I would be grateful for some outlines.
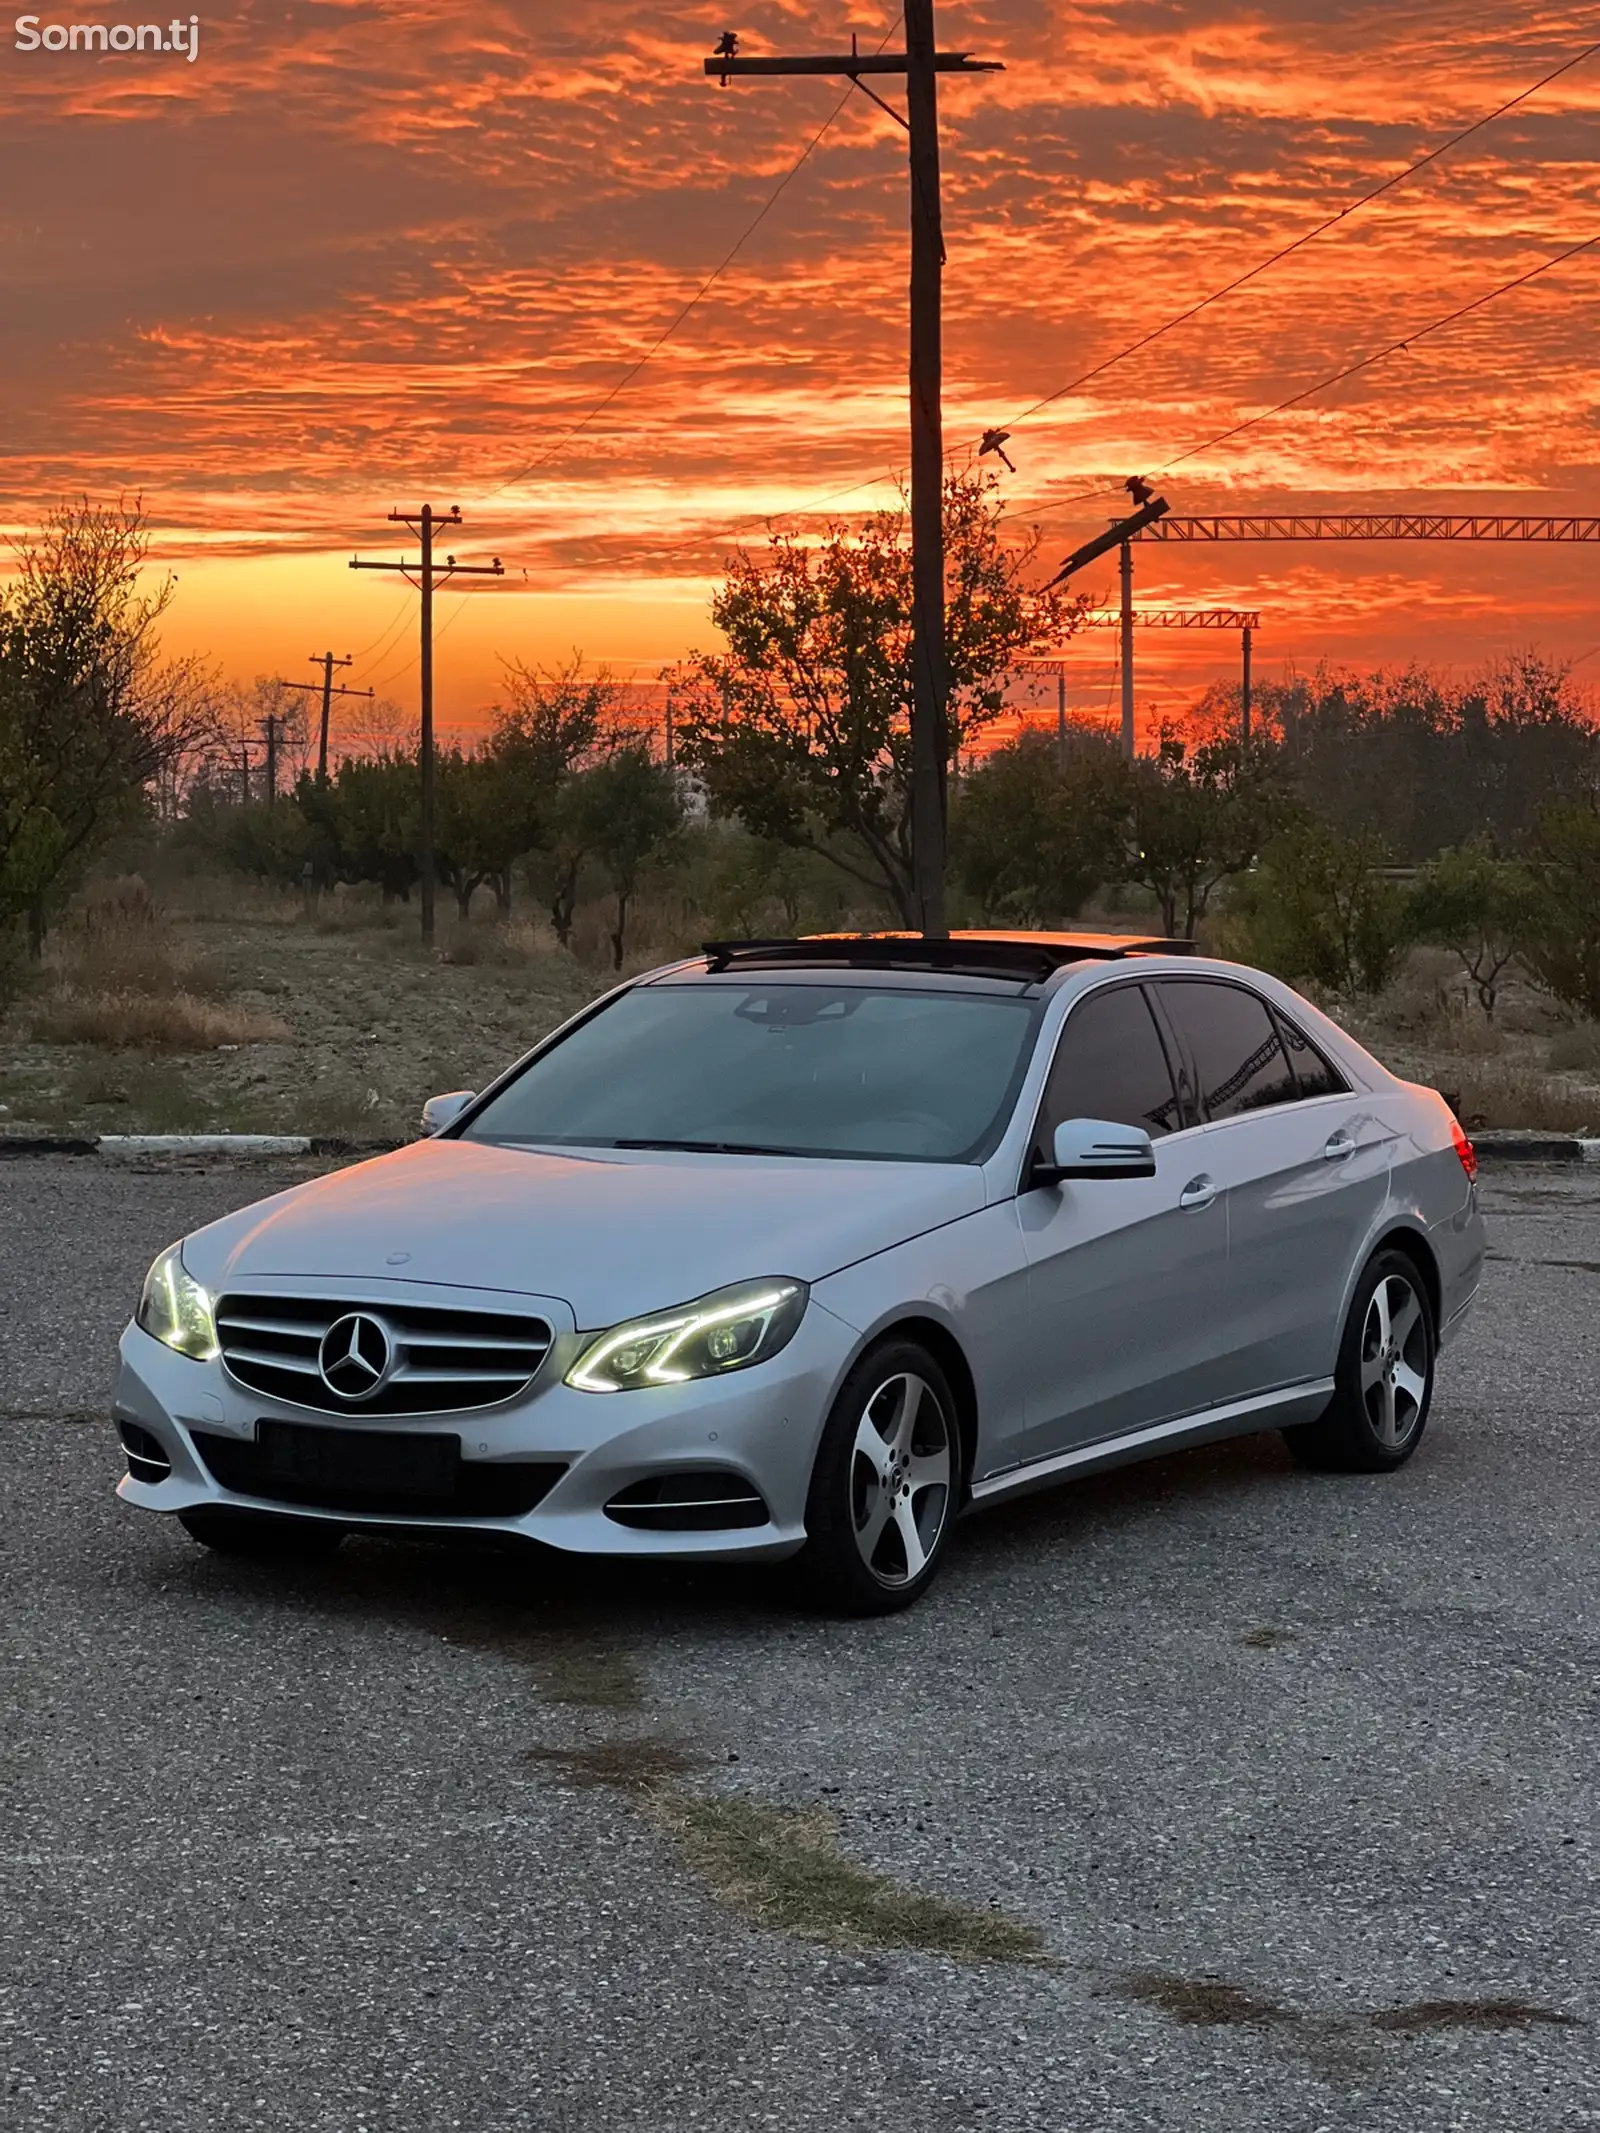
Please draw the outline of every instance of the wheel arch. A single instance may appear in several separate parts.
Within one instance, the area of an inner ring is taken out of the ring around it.
[[[1395,1250],[1401,1252],[1411,1260],[1424,1282],[1434,1323],[1434,1339],[1437,1344],[1441,1325],[1442,1299],[1442,1273],[1430,1241],[1415,1228],[1405,1224],[1396,1224],[1376,1238],[1363,1262],[1363,1266],[1381,1250]]]
[[[904,1339],[915,1341],[927,1348],[944,1369],[956,1401],[961,1460],[961,1501],[966,1499],[976,1454],[978,1430],[978,1403],[975,1379],[961,1342],[948,1326],[936,1318],[913,1313],[896,1318],[875,1329],[870,1340],[860,1350],[861,1355],[889,1340]]]

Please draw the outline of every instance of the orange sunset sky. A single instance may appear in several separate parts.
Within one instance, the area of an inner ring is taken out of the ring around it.
[[[212,656],[229,675],[307,675],[312,651],[356,652],[355,682],[415,702],[415,599],[397,579],[346,570],[349,554],[398,555],[389,507],[460,503],[462,559],[506,558],[506,590],[439,598],[439,722],[469,730],[495,696],[499,658],[586,657],[640,675],[712,638],[706,599],[730,544],[827,497],[840,514],[886,499],[904,462],[904,136],[862,95],[851,96],[724,276],[637,378],[569,436],[692,296],[840,101],[829,81],[705,82],[701,59],[730,25],[750,52],[900,42],[889,7],[754,0],[737,8],[636,0],[292,0],[215,10],[201,5],[199,57],[22,51],[0,30],[0,233],[4,262],[0,517],[15,531],[67,494],[140,491],[179,586],[167,643]],[[1559,5],[1118,0],[940,0],[940,44],[1005,60],[1004,75],[942,84],[946,244],[946,431],[953,454],[1562,62],[1595,34],[1593,12]],[[1600,230],[1600,56],[1200,319],[1015,427],[1006,503],[1054,561],[1118,507],[1081,494],[1156,468],[1235,422]],[[1163,484],[1175,510],[1440,508],[1599,512],[1600,249],[1300,408],[1176,466]],[[1462,670],[1529,642],[1574,659],[1600,646],[1600,547],[1145,547],[1140,599],[1259,606],[1258,671],[1421,658]],[[1142,639],[1141,716],[1234,669],[1232,638]],[[1114,637],[1081,638],[1070,690],[1085,708],[1110,701]],[[37,0],[39,22],[163,20],[161,6]],[[1109,593],[1109,562],[1081,582]]]

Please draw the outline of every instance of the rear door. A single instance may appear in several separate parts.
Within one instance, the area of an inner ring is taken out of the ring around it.
[[[1221,1187],[1227,1210],[1228,1278],[1224,1311],[1230,1399],[1332,1374],[1347,1277],[1387,1193],[1393,1135],[1302,1032],[1253,989],[1231,980],[1197,977],[1159,980],[1157,999],[1192,1072],[1205,1126],[1206,1166]]]
[[[1074,1116],[1142,1126],[1153,1135],[1157,1173],[1150,1179],[1085,1179],[1022,1191],[1016,1205],[1028,1257],[1027,1396],[1022,1434],[1007,1450],[1006,1464],[1046,1456],[1183,1414],[1220,1397],[1216,1322],[1225,1287],[1226,1231],[1222,1196],[1206,1173],[1205,1137],[1184,1107],[1172,1061],[1142,983],[1126,981],[1097,988],[1072,1008],[1060,1036],[1028,1160],[1048,1155],[1056,1125]]]

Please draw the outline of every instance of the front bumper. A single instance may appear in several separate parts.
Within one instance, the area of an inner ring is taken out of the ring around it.
[[[123,1476],[117,1494],[140,1509],[170,1513],[206,1506],[232,1506],[336,1523],[342,1527],[511,1534],[576,1554],[709,1560],[780,1559],[801,1547],[810,1478],[821,1430],[857,1336],[813,1299],[793,1339],[772,1361],[717,1379],[618,1394],[585,1393],[561,1382],[575,1343],[559,1338],[530,1389],[513,1402],[472,1412],[383,1418],[364,1426],[358,1413],[323,1414],[272,1400],[233,1383],[218,1362],[201,1363],[177,1354],[131,1323],[122,1336],[114,1417],[150,1433],[172,1465],[160,1482]],[[411,1431],[460,1435],[463,1462],[545,1461],[566,1469],[534,1509],[519,1518],[380,1514],[240,1494],[220,1486],[195,1447],[195,1431],[249,1443],[262,1419],[397,1433]],[[618,1523],[604,1505],[627,1486],[682,1470],[722,1470],[758,1489],[770,1513],[767,1523],[728,1530],[649,1530]]]

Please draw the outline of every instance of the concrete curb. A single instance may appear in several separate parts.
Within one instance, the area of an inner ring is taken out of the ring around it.
[[[1554,1135],[1509,1130],[1504,1132],[1483,1131],[1472,1134],[1472,1141],[1481,1163],[1600,1163],[1600,1138]]]
[[[334,1136],[254,1134],[106,1135],[88,1138],[0,1133],[0,1161],[36,1156],[101,1156],[112,1160],[141,1158],[158,1155],[259,1159],[292,1156],[364,1156],[390,1152],[409,1143],[399,1139],[352,1140]]]

